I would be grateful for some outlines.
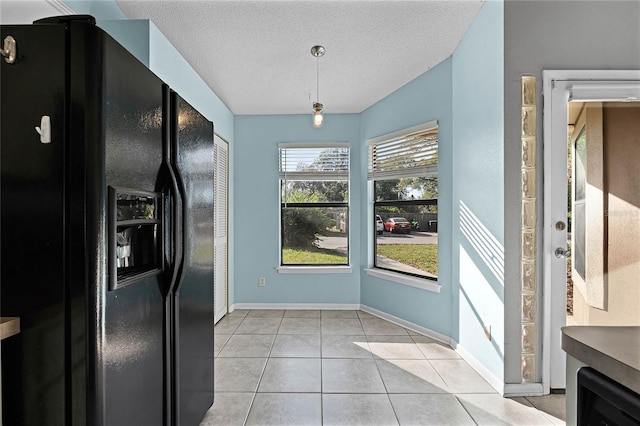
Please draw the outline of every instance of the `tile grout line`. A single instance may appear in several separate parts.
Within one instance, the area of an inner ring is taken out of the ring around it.
[[[245,418],[244,425],[246,425],[250,414],[256,399],[260,385],[262,381],[270,358],[271,352],[275,343],[276,337],[277,339],[279,329],[281,325],[284,314],[280,321],[277,330],[266,357],[265,363],[262,369],[262,371],[254,392],[253,393],[253,397]],[[251,311],[244,317],[247,318]]]
[[[244,417],[243,426],[245,426],[247,422],[257,394],[257,388],[259,385],[259,381],[257,386],[255,390],[252,394],[251,402],[250,403],[246,413]],[[235,335],[235,331],[239,328],[241,323],[246,319],[249,314],[249,310],[242,318],[241,322],[239,324],[232,335],[233,336]],[[265,366],[263,367],[263,371],[261,375],[261,377],[264,372],[265,367],[266,369],[266,363],[265,361]]]
[[[478,425],[478,423],[471,413],[466,407],[460,400],[457,395],[452,393],[451,395],[452,395],[457,402],[463,409],[471,419],[474,423],[474,424]]]
[[[445,379],[440,370],[436,369],[433,362],[438,361],[455,361],[446,357],[446,354],[435,353],[436,357],[429,357],[416,341],[418,337],[423,335],[412,335],[407,332],[413,344],[417,346],[424,359],[430,362],[429,364],[436,374],[449,390],[441,395],[452,395],[455,399],[458,407],[462,406],[463,410],[476,426],[480,421],[475,419],[467,407],[463,402],[462,396],[468,392],[454,393]],[[251,394],[250,403],[247,410],[244,414],[244,418],[242,424],[246,426],[252,410],[255,404],[259,387],[263,380],[266,372],[266,368],[273,356],[273,351],[278,336],[285,336],[279,333],[283,330],[285,316],[287,311],[284,310],[284,314],[279,317],[280,321],[276,330],[274,338],[271,343],[255,389]],[[324,360],[337,359],[341,358],[325,358],[323,343],[330,334],[326,336],[322,333],[322,311],[319,319],[320,323],[319,338],[320,345],[319,349],[320,363],[320,418],[321,424],[324,424],[324,396],[332,394],[359,394],[362,392],[325,392],[323,378],[324,364]],[[382,394],[387,395],[387,399],[390,404],[396,420],[399,425],[399,413],[401,414],[403,410],[397,411],[391,400],[391,396],[395,395],[389,392],[388,385],[382,376],[381,367],[384,361],[388,361],[385,357],[372,357],[376,366],[376,369],[382,381],[384,391],[380,392],[366,393],[369,394]],[[246,313],[241,319],[219,350],[218,355],[227,347],[232,337],[237,337],[241,335],[237,333],[244,319],[249,318],[249,313]],[[546,415],[547,413],[541,409],[532,401],[527,397],[522,398],[537,412],[544,416],[544,420],[550,424],[555,424],[550,414]],[[359,323],[366,341],[369,345],[369,335],[365,332],[364,327],[363,318],[355,311]],[[300,358],[310,358],[305,356],[301,357],[290,356],[292,352],[286,353],[287,356],[281,357],[290,360]],[[294,392],[294,393],[310,395],[316,392]],[[379,335],[383,336],[385,334],[376,333],[374,328],[373,335]],[[424,349],[431,354],[431,346]],[[271,392],[274,393],[289,393],[284,390],[280,392]],[[305,317],[291,317],[295,319],[307,318]],[[362,359],[348,357],[343,359]],[[214,360],[219,358],[219,356],[215,356]],[[236,420],[242,420],[238,416]],[[435,344],[441,344],[436,341]],[[230,357],[234,359],[239,357]],[[299,333],[291,333],[294,335]],[[349,342],[348,338],[345,342]],[[248,397],[245,401],[249,401]],[[259,413],[255,413],[259,417]],[[372,326],[376,324],[369,324]]]
[[[392,402],[390,397],[389,390],[381,372],[379,364],[377,360],[374,355],[373,360],[385,390],[385,394],[388,400],[393,412],[395,418],[398,425],[400,425],[400,420],[397,412]],[[369,338],[365,330],[361,320],[360,316],[358,315],[368,346],[369,342]],[[384,361],[388,361],[382,358],[380,358]],[[369,346],[369,352],[371,349]]]

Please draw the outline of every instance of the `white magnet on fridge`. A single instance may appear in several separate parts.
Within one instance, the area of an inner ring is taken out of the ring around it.
[[[35,129],[40,136],[41,143],[51,143],[51,130],[50,117],[45,115],[41,119],[40,127],[35,126]]]

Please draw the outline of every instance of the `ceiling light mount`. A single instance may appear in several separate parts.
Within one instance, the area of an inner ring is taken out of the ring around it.
[[[325,50],[324,46],[318,45],[316,45],[311,48],[311,54],[315,57],[321,57],[325,54]]]
[[[322,127],[323,123],[323,105],[319,101],[319,58],[325,54],[325,48],[320,45],[316,45],[311,48],[311,52],[312,56],[316,57],[317,61],[316,87],[317,91],[316,96],[316,100],[313,104],[313,126],[317,128]]]

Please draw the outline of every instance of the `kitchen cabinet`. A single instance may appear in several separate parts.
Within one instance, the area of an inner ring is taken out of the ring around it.
[[[633,393],[640,394],[640,327],[571,326],[562,328],[562,348],[567,354],[566,425],[577,425],[577,395],[578,391],[577,376],[578,370],[587,366],[610,379],[622,389],[626,388]]]

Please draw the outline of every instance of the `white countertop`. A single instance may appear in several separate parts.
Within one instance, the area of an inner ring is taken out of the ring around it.
[[[640,393],[640,327],[635,326],[629,327],[595,326],[571,326],[562,328],[562,349],[571,356],[595,369],[637,393]]]

